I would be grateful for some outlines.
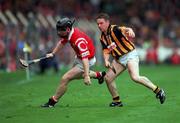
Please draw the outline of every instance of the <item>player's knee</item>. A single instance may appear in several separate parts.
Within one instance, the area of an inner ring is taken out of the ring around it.
[[[105,79],[106,83],[110,83],[111,81],[111,77],[107,75],[106,74]]]
[[[136,82],[139,82],[139,77],[140,79],[139,75],[131,75],[131,79]]]

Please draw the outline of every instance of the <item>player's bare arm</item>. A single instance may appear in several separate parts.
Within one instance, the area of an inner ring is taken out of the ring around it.
[[[90,85],[91,83],[89,73],[89,62],[88,58],[83,58],[82,61],[84,69],[84,82],[86,85]]]
[[[56,46],[51,53],[46,54],[47,57],[53,57],[59,50],[63,48],[64,44],[61,43],[61,41],[59,41]]]
[[[105,64],[105,68],[106,66],[107,68],[111,66],[110,62],[109,61],[110,54],[109,54],[107,50],[106,52],[107,49],[103,51],[103,56]]]
[[[126,34],[129,36],[127,37],[135,38],[135,34],[132,28],[125,28],[126,32]]]

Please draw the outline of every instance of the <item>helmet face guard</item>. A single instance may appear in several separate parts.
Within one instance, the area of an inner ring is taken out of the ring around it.
[[[69,31],[68,33],[67,28],[59,28],[61,29],[57,30],[57,35],[62,38],[67,38],[69,34]]]
[[[65,27],[59,27],[55,29],[57,29],[57,31],[66,31],[67,28]]]

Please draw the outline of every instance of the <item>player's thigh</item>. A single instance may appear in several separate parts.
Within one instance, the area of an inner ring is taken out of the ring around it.
[[[139,61],[136,59],[131,59],[133,60],[129,60],[127,64],[129,74],[131,75],[129,76],[139,76]]]
[[[84,66],[82,62],[83,61],[77,58],[74,60],[74,66],[76,66],[82,70],[80,71],[84,71]],[[89,69],[91,69],[91,67],[95,65],[96,61],[96,58],[94,57],[90,59],[89,62]]]
[[[112,61],[112,66],[114,67],[116,71],[116,75],[118,75],[123,72],[126,68],[127,67],[125,67],[121,64],[115,60]]]
[[[75,66],[72,68],[67,72],[63,75],[63,79],[72,80],[80,77],[80,75],[81,77],[83,72],[79,67]]]

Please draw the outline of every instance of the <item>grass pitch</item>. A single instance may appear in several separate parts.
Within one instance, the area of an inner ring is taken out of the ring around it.
[[[123,101],[124,107],[120,108],[118,107],[114,108],[108,107],[108,106],[111,101],[111,97],[109,93],[105,84],[101,85],[98,85],[97,80],[92,80],[93,84],[89,86],[84,85],[82,80],[72,81],[69,86],[67,93],[61,99],[55,108],[45,109],[40,107],[40,105],[46,102],[51,95],[53,95],[61,77],[66,70],[60,72],[59,74],[49,73],[43,76],[33,76],[30,81],[25,81],[25,72],[21,71],[14,73],[0,73],[0,122],[3,123],[129,123],[180,123],[180,116],[179,118],[180,111],[180,66],[168,66],[163,65],[159,66],[141,66],[140,71],[141,75],[146,75],[150,79],[156,84],[163,88],[166,92],[167,98],[166,102],[162,106],[159,102],[159,100],[155,99],[155,94],[151,91],[146,88],[131,81],[127,71],[126,71],[116,79],[118,89],[121,96],[121,100]]]

